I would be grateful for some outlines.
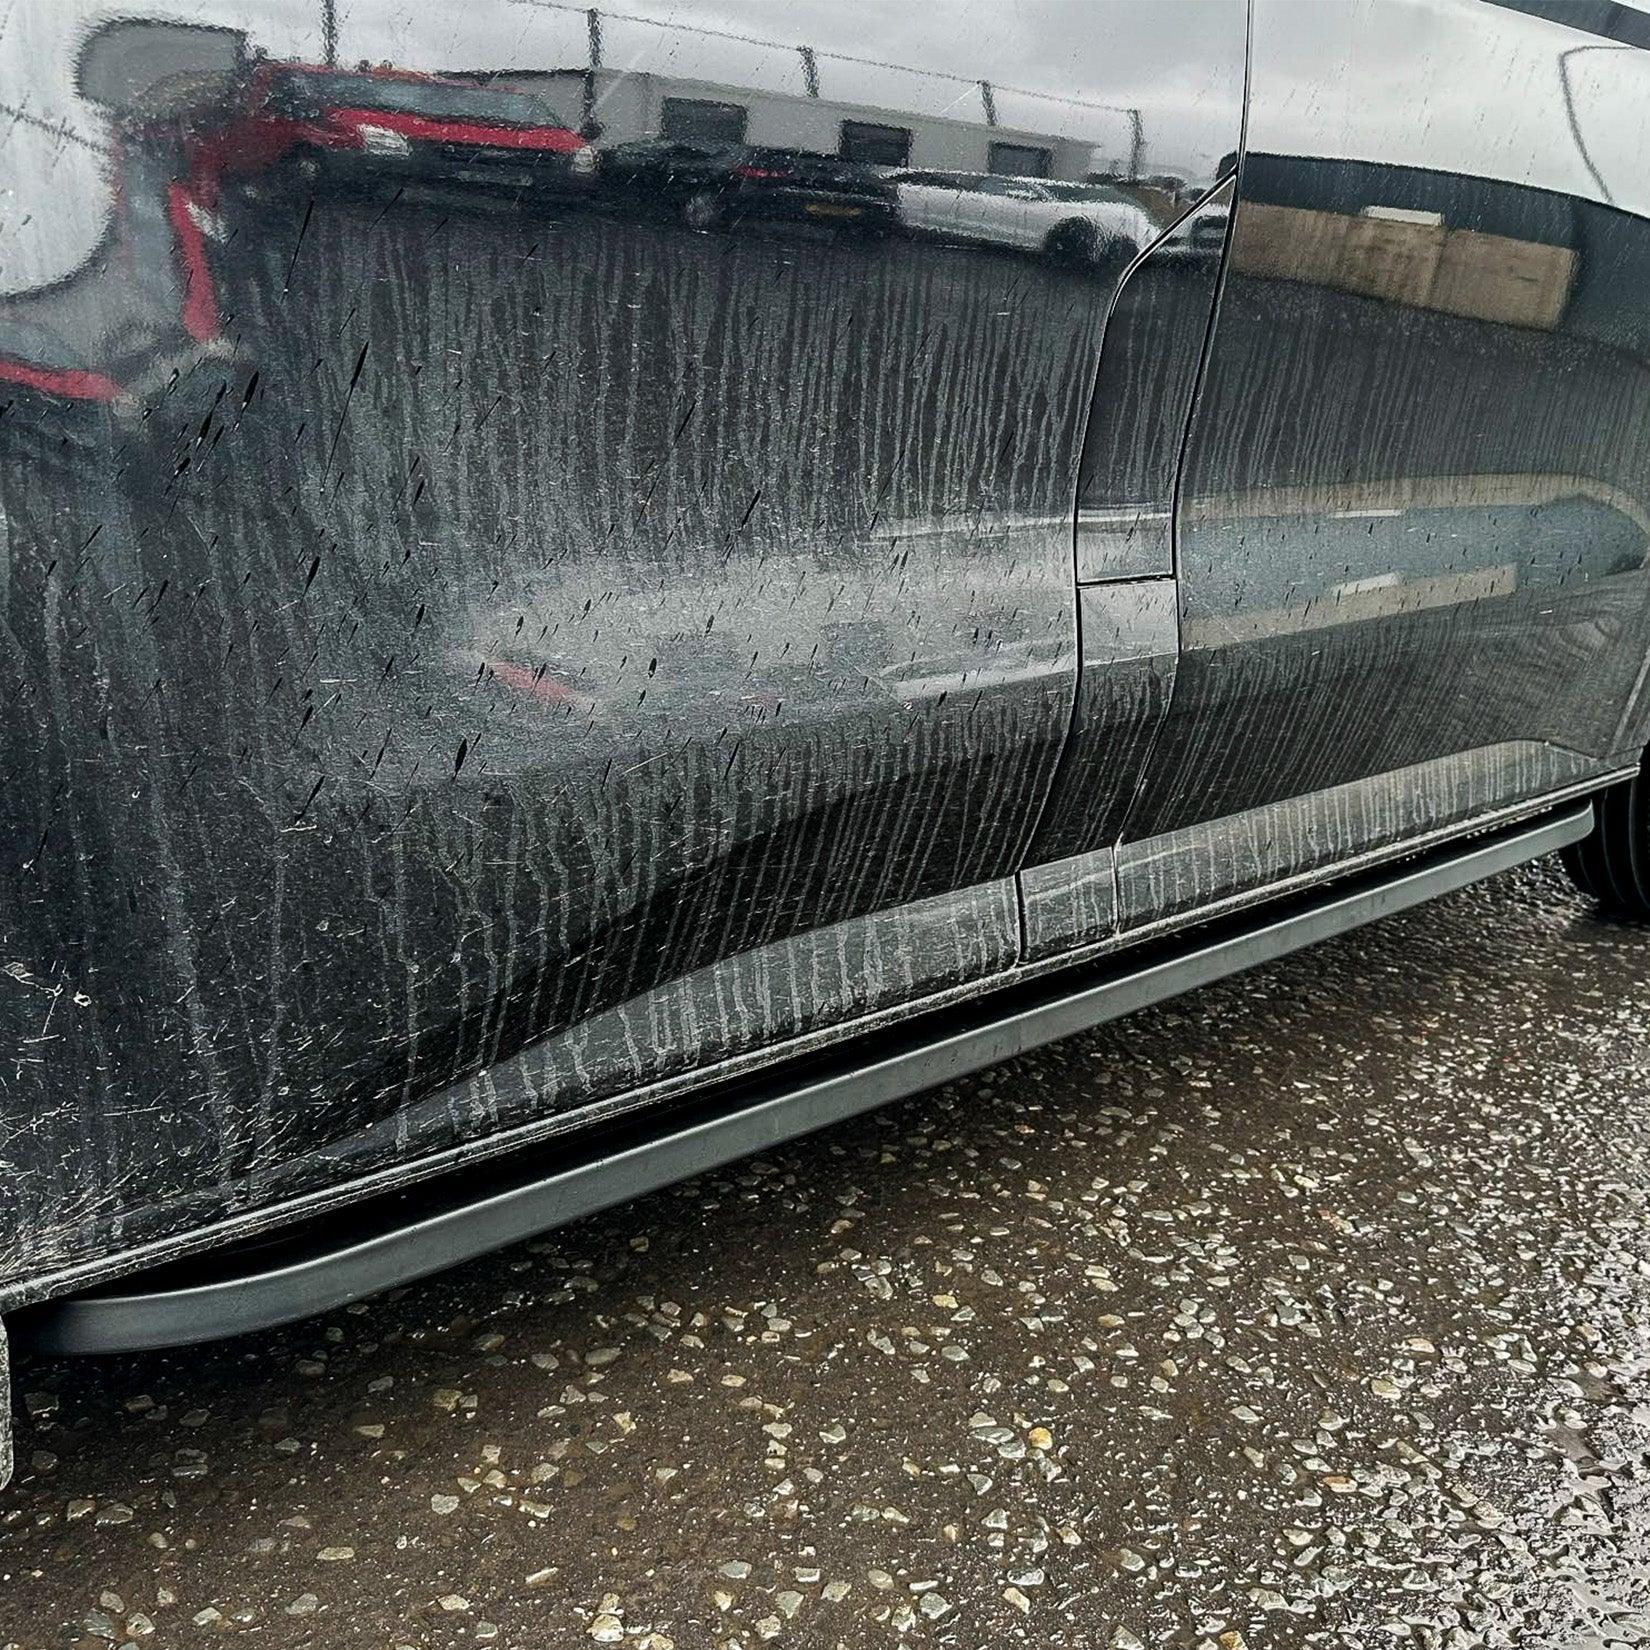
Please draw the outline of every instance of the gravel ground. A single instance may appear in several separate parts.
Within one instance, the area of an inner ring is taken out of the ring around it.
[[[1000,1646],[1504,1646],[1572,1650],[1650,1644],[1650,936],[1601,921],[1544,865],[430,1281],[289,1329],[199,1351],[80,1362],[22,1359],[18,1482],[0,1497],[0,1645],[501,1647]]]

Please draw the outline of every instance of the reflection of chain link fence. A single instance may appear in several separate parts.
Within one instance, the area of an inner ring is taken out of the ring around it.
[[[1141,181],[1146,145],[1145,126],[1140,108],[998,82],[993,80],[739,32],[601,8],[584,8],[563,0],[511,0],[540,10],[587,17],[588,62],[562,65],[555,73],[583,78],[577,129],[594,139],[603,135],[608,125],[601,109],[605,94],[597,79],[605,72],[622,79],[634,72],[631,64],[615,70],[605,61],[605,24],[628,24],[681,36],[747,46],[797,58],[802,90],[798,96],[770,88],[765,96],[816,104],[831,101],[863,113],[874,107],[852,86],[833,85],[843,68],[891,74],[930,85],[960,88],[959,96],[948,93],[926,118],[1024,136],[1033,151],[1045,157],[1061,146],[1076,147],[1073,140],[1043,129],[1047,121],[1034,121],[1031,128],[1004,115],[998,98],[1026,100],[1039,105],[1120,117],[1122,124],[1115,137],[1118,153],[1097,170],[1088,152],[1080,165],[1070,160],[1058,174],[1048,172],[1046,159],[1028,166],[1026,176],[1057,175],[1094,181]],[[1009,174],[1010,168],[981,151],[976,168]],[[923,100],[901,97],[900,118],[908,123]],[[1183,180],[1167,176],[1152,180],[1173,195]],[[908,153],[886,163],[900,165],[912,163]],[[1085,152],[1095,148],[1091,139],[1082,145]],[[628,135],[660,135],[658,130]]]
[[[989,80],[835,51],[733,31],[593,7],[587,8],[562,0],[512,0],[537,9],[568,13],[585,13],[589,19],[592,68],[601,68],[602,19],[661,29],[673,33],[798,54],[808,97],[821,96],[821,63],[839,63],[909,75],[915,78],[977,88],[983,116],[988,125],[996,125],[995,95],[1003,93],[1092,110],[1138,114],[1119,106],[1014,86],[997,85]]]

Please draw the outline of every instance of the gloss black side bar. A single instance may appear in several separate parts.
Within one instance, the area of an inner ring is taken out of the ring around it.
[[[988,996],[960,1010],[932,1013],[824,1059],[800,1060],[711,1100],[583,1140],[565,1140],[519,1159],[355,1205],[285,1238],[240,1246],[19,1312],[10,1326],[18,1343],[49,1353],[104,1353],[200,1342],[293,1321],[420,1277],[995,1063],[1444,894],[1587,837],[1595,819],[1589,802],[1279,905],[1248,911],[1241,920]]]

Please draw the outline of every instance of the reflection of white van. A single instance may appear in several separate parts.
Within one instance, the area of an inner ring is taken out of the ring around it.
[[[989,243],[1086,263],[1124,264],[1156,239],[1159,230],[1148,213],[1110,186],[988,174],[912,170],[892,174],[898,218],[910,229],[947,238]]]

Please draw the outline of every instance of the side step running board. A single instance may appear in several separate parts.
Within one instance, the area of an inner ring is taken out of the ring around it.
[[[18,1343],[49,1353],[102,1353],[188,1344],[278,1325],[399,1285],[952,1079],[1426,901],[1586,837],[1593,825],[1592,807],[1586,803],[1282,905],[1254,909],[1237,920],[1089,967],[1004,989],[960,1009],[930,1014],[821,1058],[779,1069],[685,1109],[631,1119],[622,1130],[565,1139],[527,1155],[359,1204],[289,1236],[180,1262],[88,1293],[20,1311],[9,1325]]]

